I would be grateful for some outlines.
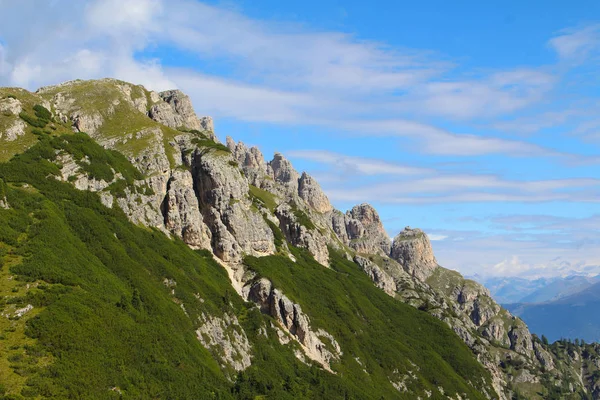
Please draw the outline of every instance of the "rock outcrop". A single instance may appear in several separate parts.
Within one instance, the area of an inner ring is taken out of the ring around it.
[[[184,128],[204,132],[213,140],[217,138],[214,135],[214,127],[212,118],[208,117],[198,118],[193,108],[191,101],[188,96],[178,90],[170,90],[159,93],[160,98],[164,101],[156,104],[151,107],[148,112],[148,116],[152,119],[174,129]]]
[[[354,256],[354,262],[371,278],[375,285],[391,296],[394,296],[398,288],[396,283],[393,278],[376,264],[366,258],[359,256]]]
[[[305,172],[303,172],[298,183],[298,195],[304,200],[316,211],[320,213],[326,213],[332,211],[333,208],[327,197],[322,190],[319,184],[309,175]]]
[[[431,244],[426,234],[421,229],[413,229],[407,227],[394,238],[391,249],[391,257],[402,265],[406,272],[418,279],[425,280],[438,266],[432,250]]]
[[[390,255],[391,245],[390,239],[386,233],[377,211],[371,206],[365,203],[354,207],[346,213],[346,230],[349,240],[349,245],[359,253],[376,254],[381,254],[386,256]]]
[[[342,354],[342,350],[334,337],[322,329],[312,330],[309,317],[304,313],[299,305],[291,301],[277,289],[275,289],[269,280],[262,278],[250,284],[244,288],[244,294],[247,299],[259,305],[262,312],[271,316],[295,339],[302,345],[307,356],[320,364],[326,369],[331,371],[330,366],[331,362],[339,359]],[[329,341],[329,346],[325,344],[324,340]]]
[[[244,370],[250,366],[252,362],[251,355],[251,346],[245,332],[240,325],[238,320],[235,315],[224,314],[222,318],[215,317],[210,315],[202,315],[200,318],[200,326],[196,331],[199,341],[207,348],[212,351],[216,357],[236,371],[240,371]]]
[[[274,254],[275,249],[273,232],[260,213],[253,210],[249,194],[248,182],[237,167],[231,164],[231,156],[196,150],[192,167],[195,180],[195,186],[204,218],[212,232],[212,243],[215,254],[225,262],[240,263],[245,254],[260,256]]]
[[[286,159],[281,153],[275,153],[273,160],[268,163],[268,170],[275,181],[281,185],[281,189],[282,195],[291,198],[297,196],[300,176],[296,170],[293,167],[290,161]]]
[[[17,99],[8,97],[10,98],[0,99],[0,114],[6,115],[6,116],[10,115],[17,116],[22,112],[22,103]]]
[[[2,137],[8,141],[13,141],[25,134],[26,125],[23,121],[19,119],[15,119],[8,128],[7,127],[2,136],[0,133],[0,137]]]
[[[194,186],[192,174],[186,170],[175,170],[167,183],[167,193],[163,202],[163,207],[162,212],[164,216],[166,229],[182,239],[186,243],[194,248],[200,248],[211,249],[211,242],[212,234],[210,230],[204,223],[196,194],[193,189]]]
[[[328,240],[316,230],[306,225],[298,217],[298,212],[295,212],[294,208],[286,203],[283,203],[276,208],[275,213],[280,222],[281,228],[288,242],[295,246],[305,248],[314,256],[315,260],[324,265],[329,265],[329,252],[327,246]]]

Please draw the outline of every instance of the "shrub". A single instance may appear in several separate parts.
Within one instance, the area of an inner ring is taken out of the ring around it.
[[[33,117],[28,114],[22,111],[19,115],[22,120],[23,120],[30,125],[34,127],[41,128],[43,128],[47,125],[48,121],[46,120]]]
[[[44,120],[49,121],[53,118],[51,112],[41,105],[38,104],[33,107],[36,116],[40,119]]]

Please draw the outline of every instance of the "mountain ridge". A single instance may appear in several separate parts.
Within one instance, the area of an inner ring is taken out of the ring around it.
[[[74,81],[29,93],[18,89],[0,89],[2,116],[0,144],[10,144],[2,154],[6,161],[40,141],[54,148],[55,153],[43,156],[52,164],[57,180],[81,190],[97,193],[103,206],[121,210],[133,224],[159,230],[197,250],[209,251],[226,271],[239,298],[256,305],[262,313],[271,317],[281,344],[297,343],[296,357],[303,362],[311,361],[331,372],[347,354],[347,344],[314,313],[321,307],[294,289],[294,284],[271,265],[279,265],[293,273],[297,264],[320,275],[356,267],[390,298],[413,306],[444,322],[471,350],[475,359],[491,374],[491,381],[471,382],[485,397],[505,399],[522,395],[533,399],[551,395],[564,396],[599,396],[593,365],[597,353],[581,346],[568,352],[562,344],[548,345],[531,335],[525,324],[495,303],[486,288],[438,265],[426,233],[407,227],[390,242],[376,210],[368,204],[357,205],[345,213],[334,209],[317,182],[308,173],[298,173],[284,156],[278,153],[267,163],[259,149],[227,138],[226,145],[218,142],[211,117],[198,118],[188,97],[178,90],[156,93],[122,81],[108,79],[97,81]],[[251,367],[250,342],[236,315],[199,315],[198,338],[204,347],[221,349],[220,363],[240,373]],[[389,378],[399,397],[410,394],[410,374]],[[86,141],[88,136],[108,152],[104,154]],[[62,142],[56,138],[71,131],[80,132]],[[39,104],[50,114],[50,118],[35,108]],[[124,167],[120,154],[135,168]],[[322,272],[314,267],[312,259],[322,266]],[[444,397],[444,389],[437,388],[437,396]],[[232,326],[237,334],[224,333]],[[108,170],[100,164],[110,161]],[[1,201],[10,208],[10,199]]]

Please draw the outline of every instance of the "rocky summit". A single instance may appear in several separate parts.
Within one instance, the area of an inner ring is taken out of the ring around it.
[[[8,398],[245,398],[554,399],[600,398],[600,345],[559,341],[551,344],[530,333],[525,323],[495,303],[485,287],[437,264],[427,233],[407,227],[390,240],[375,208],[363,203],[343,212],[334,208],[314,177],[296,170],[282,153],[267,161],[259,149],[227,137],[225,145],[218,140],[212,118],[197,115],[188,96],[177,89],[158,93],[127,82],[106,79],[95,81],[72,81],[31,92],[17,88],[0,88],[0,293],[0,396]]]

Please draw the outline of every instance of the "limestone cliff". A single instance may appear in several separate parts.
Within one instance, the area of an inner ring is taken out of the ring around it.
[[[583,378],[581,360],[593,356],[576,353],[561,357],[529,332],[525,324],[495,303],[484,287],[438,265],[428,235],[419,229],[406,228],[391,241],[375,208],[367,204],[357,205],[345,213],[335,209],[315,179],[305,172],[299,173],[282,154],[276,153],[268,163],[258,148],[247,146],[228,137],[225,145],[218,142],[211,117],[197,117],[188,95],[176,90],[157,93],[124,82],[109,79],[98,81],[75,81],[41,89],[36,93],[22,92],[22,99],[0,98],[0,143],[17,142],[25,148],[35,142],[35,133],[19,116],[36,104],[43,104],[56,119],[80,132],[85,132],[106,148],[124,154],[141,173],[134,181],[115,173],[113,180],[98,179],[85,170],[86,159],[76,159],[65,151],[56,155],[63,181],[72,183],[77,189],[97,192],[106,207],[120,207],[132,222],[157,229],[182,240],[193,249],[209,249],[228,272],[234,287],[243,298],[256,304],[261,311],[272,316],[282,334],[281,341],[287,344],[290,338],[303,348],[299,358],[313,360],[329,371],[331,363],[339,361],[344,352],[332,332],[313,328],[310,316],[269,280],[255,276],[244,264],[245,257],[284,254],[294,260],[290,246],[304,248],[325,268],[329,266],[331,248],[341,252],[387,294],[431,314],[446,323],[471,349],[478,359],[492,374],[497,395],[489,398],[510,398],[518,387],[539,387],[547,383],[573,382],[572,393],[581,390],[598,398],[599,379],[589,370]],[[252,363],[248,341],[235,316],[226,314],[219,317],[204,315],[197,334],[204,346],[220,353],[224,361],[238,372]],[[10,207],[6,199],[0,192],[0,208]],[[5,159],[15,153],[0,153]]]

